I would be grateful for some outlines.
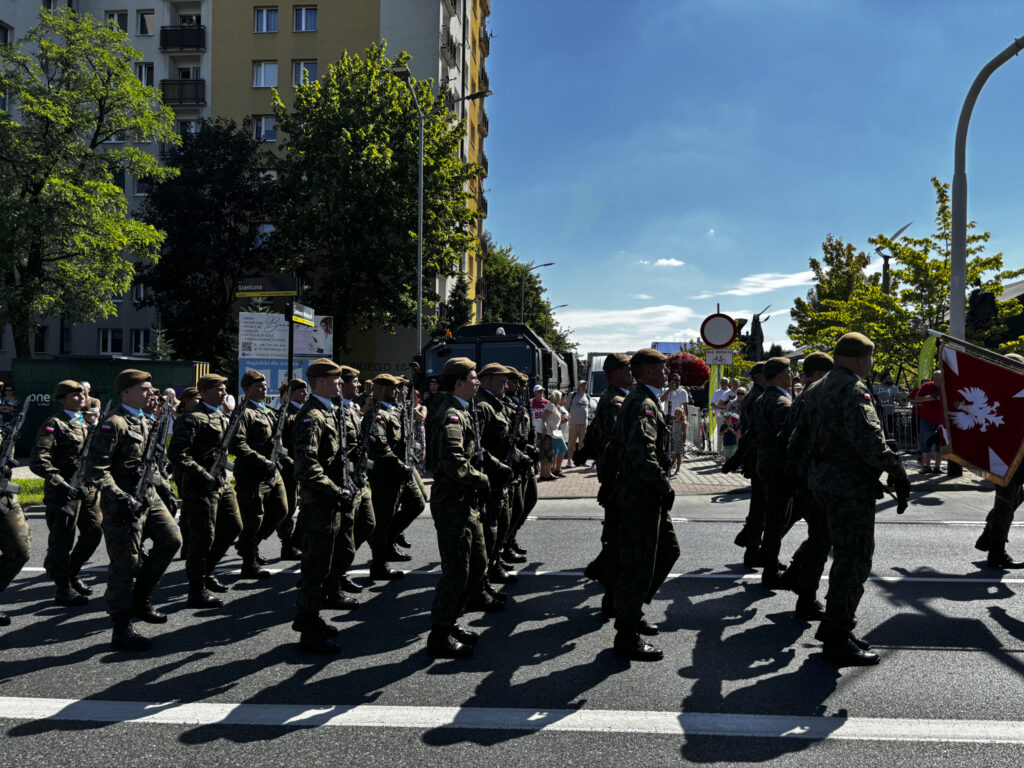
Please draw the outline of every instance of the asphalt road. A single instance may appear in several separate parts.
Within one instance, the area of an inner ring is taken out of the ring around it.
[[[137,656],[112,651],[101,596],[75,612],[56,607],[41,567],[46,536],[41,515],[30,517],[36,549],[28,567],[1,599],[14,624],[0,633],[0,766],[327,765],[511,765],[724,764],[919,766],[1019,766],[1024,734],[1020,705],[1024,667],[1024,613],[1017,595],[1024,587],[1024,572],[991,572],[972,546],[992,494],[958,492],[918,498],[907,514],[897,519],[889,506],[879,514],[874,573],[860,610],[860,631],[883,656],[876,668],[839,670],[823,662],[811,626],[792,617],[794,595],[765,592],[741,567],[741,551],[730,543],[747,505],[742,494],[678,497],[673,513],[684,554],[647,614],[660,628],[665,660],[655,664],[625,663],[611,653],[612,629],[599,616],[600,589],[580,574],[598,546],[600,509],[590,501],[543,501],[520,538],[530,555],[505,613],[466,617],[483,634],[475,656],[469,661],[432,661],[423,651],[438,563],[428,517],[413,523],[413,572],[403,580],[365,590],[357,612],[324,614],[341,629],[342,656],[326,659],[303,655],[290,628],[296,565],[290,564],[265,583],[236,582],[223,609],[197,612],[186,608],[183,564],[176,560],[155,597],[171,615],[167,625],[142,629],[156,639],[154,650]],[[1010,552],[1024,551],[1020,528],[1013,529]],[[804,532],[798,525],[784,544],[788,554]],[[102,558],[89,580],[102,581]],[[229,579],[238,562],[234,557],[224,564]],[[355,567],[369,567],[362,551]],[[277,555],[272,541],[263,553]]]

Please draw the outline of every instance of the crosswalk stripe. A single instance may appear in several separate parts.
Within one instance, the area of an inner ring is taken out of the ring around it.
[[[489,730],[538,732],[609,733],[827,740],[870,740],[890,742],[1024,743],[1024,723],[1017,721],[983,720],[946,720],[699,713],[656,711],[540,709],[358,705],[326,705],[320,706],[219,703],[148,702],[0,697],[0,719],[199,726],[338,727]]]

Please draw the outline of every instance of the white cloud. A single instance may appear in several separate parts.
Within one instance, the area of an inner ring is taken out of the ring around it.
[[[686,262],[673,258],[662,258],[655,261],[655,266],[664,267],[682,267]]]
[[[716,294],[705,292],[694,298],[706,299],[718,295],[725,295],[746,296],[774,291],[780,289],[811,284],[814,274],[811,270],[788,274],[782,273],[759,273],[742,278],[738,284],[732,289],[721,291]]]
[[[639,294],[631,294],[631,298],[639,300],[648,300],[652,299],[652,295],[641,293]]]
[[[648,265],[650,262],[647,260],[639,260],[638,263],[642,265]]]
[[[691,297],[692,299],[697,300],[703,300],[711,298],[714,298],[715,294],[711,292],[706,291]]]
[[[698,313],[689,307],[674,305],[657,305],[643,308],[624,310],[589,309],[568,309],[559,313],[558,320],[563,326],[573,329],[572,338],[579,343],[581,353],[634,350],[648,345],[655,341],[688,341],[699,337],[699,330],[686,325],[698,317]]]
[[[708,230],[708,235],[710,236],[714,236],[715,234],[715,229],[712,228]]]

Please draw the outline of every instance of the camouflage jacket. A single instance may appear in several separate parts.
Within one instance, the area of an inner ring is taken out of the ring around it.
[[[616,486],[643,490],[648,495],[653,494],[660,497],[673,492],[666,476],[668,450],[670,437],[668,427],[657,397],[647,385],[638,383],[624,400],[608,449],[617,452],[617,463]]]
[[[443,401],[434,413],[434,418],[427,423],[427,435],[434,459],[433,474],[436,483],[441,485],[466,486],[477,490],[485,486],[487,465],[494,459],[484,450],[482,463],[476,461],[477,445],[477,436],[473,426],[473,419],[468,409],[472,403],[464,407],[453,395],[446,393]]]

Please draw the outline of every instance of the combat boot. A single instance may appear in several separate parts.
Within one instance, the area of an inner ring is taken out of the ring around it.
[[[450,635],[456,640],[464,645],[475,646],[478,641],[480,636],[478,632],[471,630],[457,623],[452,628]]]
[[[228,591],[228,587],[220,581],[215,575],[211,573],[204,577],[203,586],[211,592],[221,593],[225,593]]]
[[[319,630],[325,637],[332,638],[338,636],[341,630],[329,624],[317,614],[313,614],[309,612],[297,611],[296,615],[291,626],[293,630],[301,633],[307,631],[306,626],[311,631]]]
[[[218,608],[223,606],[223,601],[212,594],[207,590],[202,582],[190,583],[190,587],[187,602],[187,607],[202,609]]]
[[[986,559],[986,563],[988,567],[1003,570],[1012,570],[1024,568],[1024,562],[1014,560],[1003,550],[990,550]]]
[[[660,631],[656,626],[651,624],[641,617],[637,625],[637,633],[646,636],[653,636],[658,635]]]
[[[9,616],[4,612],[0,612],[0,626],[8,626],[11,624],[11,620]]]
[[[991,541],[988,527],[986,526],[982,533],[976,541],[974,546],[977,550],[988,552],[991,546]]]
[[[468,601],[466,607],[470,610],[476,610],[490,613],[504,610],[505,604],[501,601],[494,598],[484,591],[481,591]]]
[[[282,543],[280,560],[285,561],[300,561],[302,555],[301,551],[289,542],[287,543]]]
[[[405,572],[393,569],[383,560],[376,560],[371,563],[370,574],[370,578],[375,581],[390,581],[404,578]]]
[[[139,597],[134,597],[132,603],[131,616],[147,623],[160,624],[167,622],[167,615],[161,612],[156,610],[151,601],[147,598]]]
[[[88,598],[84,595],[72,589],[69,579],[56,580],[56,590],[54,598],[56,604],[68,607],[80,607],[88,604]]]
[[[72,589],[81,595],[90,596],[93,594],[93,589],[83,582],[78,572],[74,573],[70,578],[69,583]]]
[[[488,596],[504,604],[508,599],[508,595],[498,592],[491,583],[485,582],[484,585],[484,590]]]
[[[347,575],[342,575],[339,580],[339,586],[341,590],[354,594],[358,594],[362,592],[364,588],[355,582]]]
[[[635,629],[621,629],[616,632],[613,647],[615,655],[632,660],[641,661],[657,661],[663,658],[662,650],[644,641]]]
[[[130,614],[122,613],[113,616],[114,628],[113,628],[111,644],[116,650],[133,651],[142,651],[150,649],[152,645],[150,640],[136,631],[132,625]]]
[[[499,563],[494,565],[491,569],[488,577],[491,582],[508,585],[516,583],[519,579],[515,574],[508,571]]]
[[[411,545],[403,533],[397,533],[393,538],[394,543],[399,546],[405,549],[411,549]]]
[[[517,553],[509,546],[502,554],[502,560],[511,564],[523,564],[528,562],[528,558],[524,555]]]
[[[246,558],[243,562],[240,575],[240,579],[255,580],[262,580],[269,579],[271,575],[270,571],[264,569],[256,558]]]
[[[878,654],[861,647],[853,638],[851,633],[839,629],[826,620],[823,620],[815,634],[815,638],[823,642],[823,658],[826,662],[833,663],[843,666],[870,666],[880,663]]]
[[[336,610],[355,610],[361,605],[356,599],[339,590],[326,596],[323,603],[324,607]]]
[[[823,604],[812,596],[799,596],[795,608],[795,614],[797,618],[806,621],[822,621],[825,617]]]
[[[520,545],[517,539],[514,538],[509,548],[516,553],[524,556],[528,554],[527,550]]]
[[[799,575],[794,563],[791,563],[789,567],[784,570],[779,576],[779,588],[785,590],[797,592],[799,588]]]
[[[435,658],[470,658],[473,653],[473,647],[459,641],[443,629],[432,629],[428,636],[427,643],[428,653]]]
[[[411,556],[399,550],[396,543],[392,543],[385,555],[386,562],[409,562],[412,558]]]

